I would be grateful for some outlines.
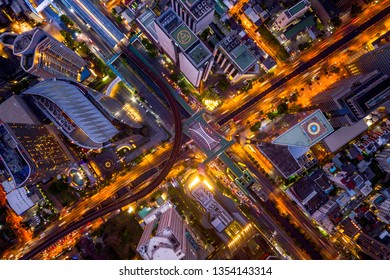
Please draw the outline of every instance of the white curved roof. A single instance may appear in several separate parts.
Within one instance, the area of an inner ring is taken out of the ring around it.
[[[46,80],[26,90],[23,94],[41,96],[48,99],[57,105],[90,139],[98,143],[103,143],[108,141],[119,132],[103,114],[98,108],[93,105],[77,86],[65,81],[53,80]]]

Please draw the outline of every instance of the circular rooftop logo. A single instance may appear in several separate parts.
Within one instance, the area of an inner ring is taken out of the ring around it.
[[[316,122],[311,122],[310,124],[309,122],[308,128],[308,132],[312,135],[316,135],[320,132],[321,128],[320,130],[320,125]]]
[[[191,39],[191,33],[187,30],[181,30],[177,35],[177,39],[179,43],[184,45],[185,44],[189,43]]]

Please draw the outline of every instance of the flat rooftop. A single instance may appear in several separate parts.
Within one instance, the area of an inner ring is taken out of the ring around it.
[[[148,32],[153,38],[157,41],[158,36],[157,35],[154,22],[157,16],[156,15],[149,7],[148,9],[146,9],[144,13],[143,13],[137,18],[137,22],[139,22]]]
[[[221,47],[235,64],[244,72],[246,71],[255,64],[257,60],[256,56],[252,54],[246,46],[242,44],[236,34],[233,34],[226,37],[222,40]]]
[[[306,2],[304,1],[302,1],[298,3],[289,9],[289,14],[290,12],[291,16],[293,16],[302,10],[306,7]]]
[[[195,46],[188,51],[188,54],[197,65],[201,64],[204,60],[208,59],[210,55],[210,51],[207,48],[203,43],[199,42],[199,44]]]
[[[181,0],[181,2],[185,4],[185,5],[196,19],[199,19],[203,17],[211,11],[214,10],[214,2],[211,0]]]
[[[200,66],[212,57],[212,53],[199,39],[191,30],[182,20],[172,9],[167,9],[161,16],[156,19],[156,22],[164,31],[174,42],[186,56],[196,67]]]
[[[198,39],[194,33],[183,23],[173,32],[171,34],[172,39],[184,50],[187,50],[194,42],[198,40]]]
[[[334,130],[324,115],[319,109],[315,111],[303,112],[296,114],[287,114],[269,124],[262,132],[263,138],[258,140],[270,142],[277,145],[307,147],[311,147],[333,132]]]

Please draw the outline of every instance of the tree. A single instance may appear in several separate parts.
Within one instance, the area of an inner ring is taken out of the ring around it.
[[[352,17],[356,17],[357,16],[363,12],[363,8],[359,5],[353,4],[351,7],[351,15]]]
[[[277,106],[277,113],[281,115],[287,113],[288,109],[288,104],[285,102],[281,103]]]
[[[334,28],[335,26],[336,28],[341,26],[342,22],[341,18],[338,16],[334,17],[329,21],[333,24]]]
[[[230,84],[226,76],[227,75],[222,75],[224,76],[221,76],[220,80],[218,86],[219,84],[219,86],[222,91],[226,91],[229,88]]]
[[[70,27],[73,27],[74,25],[73,21],[71,21],[69,17],[64,14],[63,14],[60,16],[60,20],[66,25]]]

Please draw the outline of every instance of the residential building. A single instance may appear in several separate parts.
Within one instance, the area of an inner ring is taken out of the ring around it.
[[[13,33],[7,32],[0,35],[0,42],[13,50],[13,54],[20,57],[20,64],[23,70],[29,73],[44,79],[53,78],[67,78],[76,81],[82,81],[91,74],[85,75],[85,72],[89,73],[86,62],[73,51],[57,40],[46,32],[38,28],[36,28],[18,35]]]
[[[287,190],[287,194],[305,211],[310,215],[312,215],[324,205],[327,203],[328,199],[327,195],[325,194],[313,179],[309,176],[305,176],[300,179],[291,187]]]
[[[384,103],[385,101],[389,100],[390,94],[390,76],[374,71],[373,72],[359,75],[348,78],[335,83],[325,91],[320,93],[312,98],[312,103],[314,104],[326,114],[332,126],[336,128],[348,125],[352,125],[365,117]]]
[[[312,40],[316,39],[316,38],[315,34],[311,31],[311,28],[316,25],[315,15],[309,15],[309,16],[302,19],[296,24],[294,25],[290,25],[278,38],[278,40],[282,43],[284,43],[288,41],[293,40],[300,34],[304,32],[308,32]]]
[[[307,12],[310,7],[310,2],[307,0],[302,0],[290,8],[285,10],[278,15],[273,24],[273,28],[277,30],[282,30],[297,19],[301,17]]]
[[[189,227],[183,220],[181,216],[174,207],[174,205],[169,201],[149,214],[143,219],[146,223],[142,236],[137,247],[137,251],[144,260],[194,260],[198,258],[197,253],[199,246],[196,242],[194,236]]]
[[[233,32],[218,43],[214,50],[213,54],[215,58],[215,62],[226,75],[231,82],[235,82],[239,79],[255,66],[258,61],[258,57],[253,54],[240,40],[237,34]]]
[[[213,0],[171,0],[171,4],[172,8],[176,13],[195,34],[197,34],[205,29],[209,26],[212,21],[214,16],[215,4]]]
[[[133,128],[140,128],[143,126],[131,118],[121,104],[116,100],[77,83],[65,80],[46,80],[26,90],[22,94],[30,100],[49,119],[55,124],[64,135],[68,137],[71,142],[81,147],[89,149],[99,149],[111,145],[114,137],[122,131],[126,131],[126,136],[130,136]]]
[[[384,45],[361,56],[353,62],[347,65],[347,69],[351,75],[356,75],[364,73],[369,73],[376,70],[383,74],[390,76],[390,42]]]
[[[164,51],[176,64],[187,79],[196,87],[200,86],[201,81],[206,81],[210,72],[213,62],[213,57],[211,52],[204,44],[189,28],[177,14],[170,8],[169,8],[155,20],[155,27],[159,44]]]

